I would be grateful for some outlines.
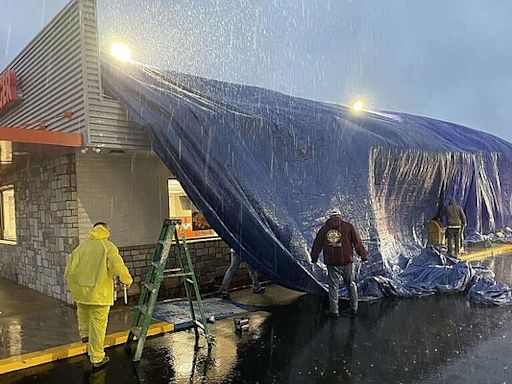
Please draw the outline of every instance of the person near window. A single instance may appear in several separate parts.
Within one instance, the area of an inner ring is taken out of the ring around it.
[[[242,261],[240,256],[232,249],[230,250],[231,260],[230,265],[226,271],[223,280],[219,289],[219,293],[223,299],[228,299],[230,296],[228,290],[231,283],[234,277],[238,271]],[[263,293],[266,289],[260,285],[258,277],[258,273],[252,267],[248,265],[248,269],[250,277],[252,281],[252,293],[257,294]]]

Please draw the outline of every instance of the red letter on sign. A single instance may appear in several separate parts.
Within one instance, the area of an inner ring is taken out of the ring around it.
[[[16,84],[16,73],[12,70],[7,70],[0,78],[0,111],[6,107],[13,102],[18,100],[18,96]]]

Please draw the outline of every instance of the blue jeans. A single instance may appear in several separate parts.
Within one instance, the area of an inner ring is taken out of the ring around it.
[[[240,256],[235,252],[231,249],[231,261],[230,265],[225,274],[219,290],[219,291],[223,293],[227,293],[229,287],[240,266],[242,260]],[[248,270],[252,281],[252,287],[254,291],[260,288],[258,277],[258,273],[249,266]]]
[[[339,285],[342,277],[349,291],[350,305],[351,310],[357,311],[358,307],[358,298],[357,285],[355,281],[355,276],[354,263],[350,264],[337,266],[327,265],[329,291],[328,295],[329,299],[329,308],[330,312],[337,314],[339,313],[338,305],[339,293]]]

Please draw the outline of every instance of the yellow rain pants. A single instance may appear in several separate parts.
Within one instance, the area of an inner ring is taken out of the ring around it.
[[[110,306],[98,305],[92,305],[77,303],[77,309],[78,325],[80,337],[88,337],[87,350],[91,363],[98,363],[102,361],[105,356],[104,347],[104,343]]]

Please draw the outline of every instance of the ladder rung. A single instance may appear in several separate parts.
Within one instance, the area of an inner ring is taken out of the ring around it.
[[[148,308],[147,304],[145,304],[137,306],[137,308],[141,313],[145,315],[147,314],[147,310]]]
[[[164,277],[179,277],[192,276],[192,273],[190,272],[185,272],[181,273],[172,273],[164,275]]]
[[[191,284],[194,284],[194,281],[192,279],[186,278],[185,281]]]
[[[150,292],[154,292],[155,286],[154,288],[154,284],[147,282],[145,282],[144,285],[144,287],[150,291]]]
[[[160,264],[159,263],[159,262],[154,261],[151,263],[151,267],[152,266],[156,268],[158,268]]]
[[[200,321],[196,320],[194,322],[196,326],[197,326],[203,330],[206,328],[204,326]]]
[[[169,268],[171,269],[166,269],[165,268],[164,273],[177,273],[182,271],[182,269],[180,268]]]
[[[142,328],[141,326],[136,326],[138,327],[132,327],[131,329],[131,333],[138,339],[139,339],[141,334]]]

